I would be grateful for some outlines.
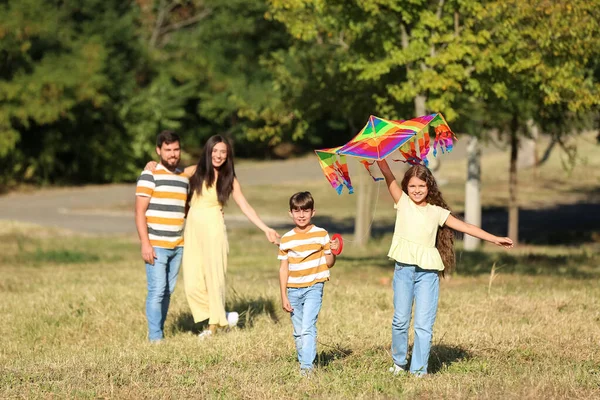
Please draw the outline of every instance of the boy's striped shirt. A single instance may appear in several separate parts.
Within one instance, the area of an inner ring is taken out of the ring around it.
[[[313,225],[309,231],[304,233],[296,233],[293,229],[282,236],[279,250],[278,259],[283,260],[288,260],[289,273],[287,287],[307,287],[319,282],[323,282],[329,280],[330,274],[326,261],[325,254],[331,254],[329,236],[326,230]]]
[[[171,249],[183,245],[183,230],[185,218],[185,209],[188,195],[189,179],[182,171],[178,170],[173,173],[159,163],[154,171],[143,171],[137,181],[136,196],[150,197],[150,202],[146,214],[147,223],[150,242],[153,247],[167,248]]]

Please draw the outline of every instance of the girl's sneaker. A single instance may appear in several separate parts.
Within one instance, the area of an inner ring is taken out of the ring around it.
[[[394,375],[398,375],[406,372],[406,369],[402,367],[395,364],[394,365],[394,366],[389,368],[389,372],[393,374]]]
[[[227,320],[230,328],[237,326],[237,324],[239,320],[239,314],[236,312],[227,312],[226,315]]]

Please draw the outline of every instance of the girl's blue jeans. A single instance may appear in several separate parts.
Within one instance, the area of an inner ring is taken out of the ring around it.
[[[154,247],[156,258],[153,265],[146,263],[147,285],[148,292],[146,300],[146,314],[149,332],[149,341],[155,341],[160,340],[164,338],[164,327],[170,302],[171,295],[174,291],[179,271],[183,253],[183,247],[180,246],[173,249]]]
[[[293,327],[293,335],[295,342],[298,358],[301,369],[312,369],[314,361],[316,357],[317,341],[317,330],[316,326],[318,315],[321,309],[323,293],[324,283],[320,282],[308,287],[287,289],[288,299],[293,309],[291,316]]]
[[[414,320],[414,343],[410,368],[410,372],[417,375],[423,375],[427,373],[428,361],[432,339],[432,331],[436,316],[439,296],[439,280],[438,271],[426,270],[422,269],[417,266],[396,262],[393,282],[394,298],[394,315],[392,325],[392,357],[395,364],[407,370],[408,334],[412,309],[414,300],[415,305]]]

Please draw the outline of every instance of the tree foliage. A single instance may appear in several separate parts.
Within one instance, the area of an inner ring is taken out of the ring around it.
[[[597,114],[599,73],[598,40],[599,0],[550,1],[398,0],[271,0],[267,1],[239,0],[6,0],[0,3],[0,182],[108,182],[134,179],[144,161],[153,156],[153,140],[158,130],[175,129],[184,137],[184,148],[198,147],[213,133],[224,133],[235,139],[237,154],[264,156],[280,141],[303,143],[308,147],[337,144],[356,132],[370,113],[395,118],[408,118],[421,111],[441,111],[458,131],[484,135],[491,127],[509,133],[516,117],[518,135],[528,135],[527,125],[531,120],[562,144],[575,128],[584,126]]]

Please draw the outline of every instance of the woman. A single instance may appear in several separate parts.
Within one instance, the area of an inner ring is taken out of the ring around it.
[[[218,327],[223,327],[237,323],[237,315],[228,316],[225,310],[225,279],[227,266],[228,244],[222,208],[231,196],[248,219],[264,232],[270,243],[278,243],[279,235],[261,220],[245,198],[235,174],[232,148],[225,138],[219,135],[214,135],[208,139],[198,164],[185,169],[186,175],[190,176],[190,188],[191,200],[184,235],[183,271],[186,296],[196,323],[208,320],[208,328],[199,334],[201,338],[209,337],[215,333]]]

